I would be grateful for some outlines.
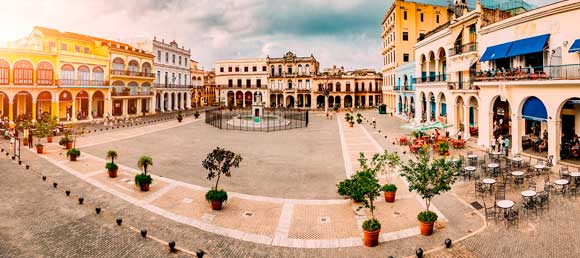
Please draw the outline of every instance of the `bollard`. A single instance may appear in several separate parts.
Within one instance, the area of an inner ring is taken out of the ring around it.
[[[200,249],[196,251],[196,257],[199,258],[203,258],[203,257],[205,254],[206,253],[202,250]]]
[[[58,183],[54,182],[53,183],[53,187],[56,188],[57,188]]]
[[[84,201],[84,198],[83,197],[79,197],[78,201],[80,206],[81,205],[82,205]]]
[[[144,239],[147,235],[147,230],[146,229],[142,229],[140,232],[141,235]]]
[[[444,242],[446,248],[450,248],[452,244],[452,243],[451,239],[447,238]]]
[[[171,252],[175,252],[176,251],[175,246],[176,245],[175,241],[171,240],[172,241],[169,241],[168,245],[170,249]]]
[[[101,208],[100,207],[96,207],[95,210],[95,211],[97,215],[100,214],[101,210]]]
[[[422,248],[418,248],[416,251],[416,254],[417,258],[422,258],[423,256],[423,250]]]
[[[71,191],[70,190],[66,190],[65,192],[66,196],[70,196]]]
[[[120,226],[121,226],[122,222],[122,218],[117,218],[116,221],[117,225]]]

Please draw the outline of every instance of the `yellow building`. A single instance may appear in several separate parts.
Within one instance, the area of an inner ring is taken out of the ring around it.
[[[384,16],[382,22],[382,49],[383,65],[382,69],[383,79],[383,101],[391,111],[396,107],[396,94],[394,90],[396,83],[396,68],[399,66],[415,60],[414,53],[414,47],[417,42],[423,39],[428,32],[448,22],[450,16],[448,13],[447,6],[440,6],[401,0],[395,0]]]
[[[0,49],[0,85],[1,109],[2,117],[13,121],[19,118],[36,120],[41,115],[57,116],[61,121],[86,120],[103,117],[107,108],[109,60],[107,48],[102,46],[92,38],[84,35],[59,31],[41,27],[35,27],[29,36],[8,44],[7,48]]]

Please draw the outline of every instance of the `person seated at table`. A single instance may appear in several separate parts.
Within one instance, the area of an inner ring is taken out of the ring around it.
[[[544,150],[542,149],[547,149],[548,142],[547,137],[545,137],[540,141],[542,141],[540,145],[538,147],[538,151],[541,152]]]

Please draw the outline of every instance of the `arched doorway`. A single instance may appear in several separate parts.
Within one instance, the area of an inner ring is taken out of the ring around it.
[[[333,96],[329,96],[328,99],[328,106],[329,110],[333,108],[334,106],[334,98]]]
[[[93,118],[103,118],[104,116],[104,95],[101,91],[97,91],[93,93],[91,106],[92,106],[91,114]]]
[[[235,95],[233,91],[228,91],[227,96],[227,106],[234,106],[234,102],[235,96],[233,95]]]
[[[302,94],[298,94],[297,100],[298,104],[297,106],[301,108],[304,107],[304,95]]]
[[[562,160],[566,160],[571,159],[576,160],[580,159],[580,141],[578,137],[580,134],[580,97],[573,97],[562,102],[559,107],[557,115],[561,120],[560,128],[556,128],[556,131],[561,133],[561,137],[557,137],[555,138],[557,142],[556,147],[560,147],[559,153],[557,152]]]
[[[161,95],[158,91],[155,95],[156,111],[159,112],[161,111]]]
[[[490,126],[491,137],[494,139],[500,136],[500,135],[507,136],[511,134],[511,110],[509,101],[506,99],[502,100],[500,96],[496,96],[494,101],[492,103],[492,110],[493,112],[490,121],[492,121],[489,126]]]
[[[36,101],[36,116],[37,120],[43,117],[47,117],[50,118],[51,114],[51,112],[52,94],[50,92],[46,91],[42,91],[42,92],[38,94]]]
[[[171,111],[169,110],[170,104],[169,104],[170,102],[170,98],[169,100],[170,94],[166,92],[165,91],[163,101],[162,106],[163,104],[163,110],[166,111]]]
[[[344,97],[344,104],[346,108],[351,108],[353,103],[352,100],[352,96],[350,95],[348,95]]]
[[[59,119],[62,120],[67,121],[71,121],[73,116],[72,103],[73,100],[72,95],[70,92],[65,90],[66,91],[62,91],[59,95]]]
[[[336,96],[335,99],[335,107],[336,107],[340,108],[341,106],[341,98],[340,96]]]
[[[531,140],[531,148],[525,148],[532,152],[537,152],[544,153],[540,155],[545,156],[549,150],[548,145],[548,141],[549,137],[554,135],[548,135],[547,121],[548,119],[547,110],[543,102],[538,97],[532,96],[527,98],[522,102],[521,109],[521,116],[523,119],[523,128],[520,126],[520,135],[525,136],[521,138],[523,148],[528,136]]]
[[[294,103],[295,105],[294,101],[295,101],[293,96],[287,96],[286,99],[286,107],[294,107]]]
[[[236,94],[236,106],[238,107],[242,107],[243,105],[243,99],[244,95],[242,91],[237,91]]]
[[[172,111],[176,109],[176,96],[175,92],[172,92],[171,95],[170,110]]]
[[[182,95],[180,91],[178,94],[177,92],[177,97],[176,102],[178,111],[179,110],[181,110],[182,106]]]
[[[78,120],[84,120],[88,119],[88,112],[89,96],[87,92],[83,90],[83,91],[78,92],[75,99],[75,105],[76,111],[75,109],[75,114]]]
[[[469,100],[469,132],[471,137],[477,137],[478,135],[478,102],[477,98],[472,96]]]
[[[0,119],[4,119],[2,120],[8,119],[9,115],[9,103],[10,103],[8,95],[5,92],[1,92],[0,90]]]
[[[245,107],[250,107],[252,105],[253,101],[253,96],[251,92],[249,91],[248,90],[245,94]]]
[[[439,110],[438,108],[439,121],[444,122],[442,123],[447,123],[447,110],[446,99],[445,94],[441,93],[439,95]]]
[[[413,96],[411,96],[410,99],[410,115],[411,117],[409,118],[414,118],[415,116],[415,101]]]
[[[398,99],[397,111],[399,111],[396,113],[401,114],[403,111],[403,105],[402,96],[399,96]]]
[[[32,96],[29,92],[25,91],[19,91],[15,96],[13,102],[13,116],[16,121],[31,120],[32,118]]]
[[[433,93],[429,93],[429,105],[430,115],[429,120],[431,121],[435,121],[436,119],[436,102],[435,97]]]
[[[420,93],[420,97],[421,115],[421,121],[426,121],[427,119],[427,102],[426,97],[424,92],[422,92]]]
[[[270,99],[270,107],[276,107],[276,95],[274,94],[270,94],[269,101]]]
[[[316,99],[317,107],[318,108],[324,108],[325,103],[324,98],[324,96],[320,95],[319,96],[318,95]]]

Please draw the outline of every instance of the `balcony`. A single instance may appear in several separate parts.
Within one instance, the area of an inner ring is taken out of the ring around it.
[[[130,76],[143,77],[154,78],[155,76],[155,74],[150,72],[142,72],[127,70],[111,70],[111,75]]]
[[[437,74],[439,75],[432,74],[434,75],[427,76],[423,76],[419,78],[413,78],[412,80],[413,84],[420,83],[427,83],[442,82],[446,82],[448,77],[449,78],[451,77],[447,74]]]
[[[454,46],[454,47],[449,49],[449,56],[462,55],[460,54],[466,53],[473,52],[477,51],[477,42],[471,42],[473,43],[469,43],[461,45]]]
[[[184,89],[193,88],[193,85],[189,85],[171,84],[155,84],[155,88],[159,88],[176,89]]]
[[[132,92],[128,89],[127,89],[123,91],[114,91],[116,90],[111,91],[111,96],[116,97],[124,97],[128,96],[131,97],[148,96],[152,96],[153,94],[153,92],[135,91]]]
[[[481,71],[476,73],[475,81],[481,82],[496,81],[524,81],[547,80],[580,80],[580,64],[572,64],[570,65],[544,66],[521,68],[517,68],[497,70]]]
[[[108,81],[98,80],[71,80],[65,79],[63,80],[56,80],[56,85],[59,86],[106,86],[110,85]]]
[[[217,85],[218,88],[233,89],[262,89],[264,85],[250,85],[250,87],[247,87],[247,85],[243,85],[239,86],[237,84],[233,85],[224,84],[222,85]]]
[[[473,84],[473,80],[470,80],[468,81],[449,82],[447,83],[449,90],[478,90],[477,86],[474,86]]]
[[[283,72],[282,74],[278,73],[273,73],[275,74],[269,73],[268,76],[273,78],[277,78],[284,77],[282,78],[297,77],[308,77],[314,74],[310,73],[302,72],[295,72],[291,73]]]

